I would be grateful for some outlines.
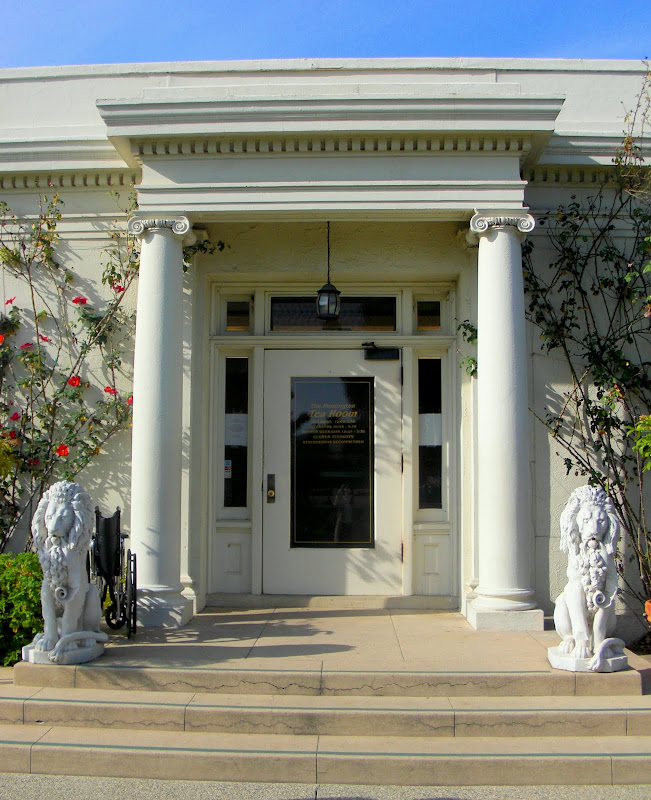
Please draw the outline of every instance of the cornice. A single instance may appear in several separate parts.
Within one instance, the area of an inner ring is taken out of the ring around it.
[[[389,87],[394,94],[360,96],[363,90],[358,87],[358,96],[327,97],[323,96],[259,97],[187,97],[187,90],[159,90],[153,95],[134,100],[98,100],[97,107],[107,126],[109,137],[146,136],[152,133],[176,135],[240,133],[244,134],[329,132],[412,131],[547,131],[551,134],[563,100],[556,97],[523,97],[507,86],[496,92],[494,86],[475,88],[474,96],[465,96],[461,86],[441,85],[441,97],[399,96],[400,88]]]
[[[92,170],[124,170],[126,165],[112,144],[105,138],[92,140],[68,137],[63,132],[61,139],[25,140],[8,138],[0,142],[0,173],[33,173],[73,171],[78,172]]]
[[[96,105],[107,127],[107,135],[127,163],[135,165],[141,156],[158,154],[171,147],[170,156],[232,152],[339,152],[343,141],[345,151],[371,152],[383,151],[385,139],[391,151],[443,150],[453,152],[461,146],[468,151],[483,149],[487,140],[522,138],[521,149],[541,151],[551,136],[563,102],[562,97],[522,96],[516,84],[444,84],[407,88],[399,82],[379,86],[360,83],[353,88],[327,85],[291,86],[271,82],[262,97],[259,86],[239,86],[192,90],[196,96],[188,96],[187,88],[146,89],[140,99],[99,100]]]
[[[616,152],[621,148],[624,134],[619,132],[599,136],[583,133],[567,133],[553,134],[537,162],[538,166],[557,165],[587,166],[592,165],[611,165]],[[642,146],[647,150],[651,149],[651,140],[647,139],[641,141]]]

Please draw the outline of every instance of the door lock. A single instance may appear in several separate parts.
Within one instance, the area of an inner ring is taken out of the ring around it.
[[[267,474],[267,503],[275,503],[275,474]]]

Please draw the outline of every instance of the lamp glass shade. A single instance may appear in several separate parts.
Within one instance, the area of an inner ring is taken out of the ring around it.
[[[317,315],[320,319],[329,320],[336,320],[340,312],[340,292],[328,281],[317,293],[316,305]]]

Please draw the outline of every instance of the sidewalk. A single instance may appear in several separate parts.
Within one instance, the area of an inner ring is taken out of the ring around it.
[[[77,800],[128,797],[132,800],[257,800],[560,800],[647,800],[651,795],[651,785],[625,786],[550,786],[468,787],[331,785],[262,783],[234,783],[141,779],[69,777],[46,775],[0,774],[0,800],[41,800],[44,796],[52,800],[64,800],[72,796]]]

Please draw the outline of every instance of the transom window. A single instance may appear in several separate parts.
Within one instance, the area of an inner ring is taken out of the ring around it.
[[[377,294],[363,294],[364,290],[351,287],[340,296],[340,316],[334,320],[325,320],[318,317],[316,303],[316,291],[312,292],[303,285],[293,295],[289,288],[275,292],[258,288],[238,292],[213,288],[213,335],[235,337],[272,334],[334,333],[362,333],[374,339],[374,334],[403,334],[423,337],[454,335],[456,331],[454,324],[453,296],[448,286],[434,287],[424,293],[422,287],[414,289],[408,286],[392,291],[383,289]]]
[[[396,298],[391,296],[383,297],[363,297],[359,296],[349,297],[342,296],[340,313],[338,320],[322,320],[316,316],[316,296],[287,296],[271,298],[270,330],[276,332],[301,331],[396,331]]]

